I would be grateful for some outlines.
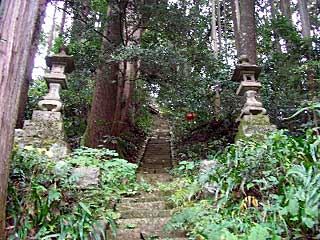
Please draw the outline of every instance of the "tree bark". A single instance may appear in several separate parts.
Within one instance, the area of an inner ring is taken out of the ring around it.
[[[280,8],[282,15],[286,17],[290,22],[291,20],[291,13],[290,0],[280,0]]]
[[[46,7],[47,5],[47,0],[40,0],[40,4],[39,11],[37,17],[36,26],[33,35],[32,42],[32,46],[30,50],[27,66],[27,69],[24,77],[19,100],[19,104],[18,115],[17,119],[16,128],[22,128],[24,123],[25,114],[25,110],[28,100],[28,93],[30,84],[32,80],[32,71],[33,71],[35,55],[36,55],[40,39],[41,28],[44,21]]]
[[[212,8],[211,26],[211,43],[212,49],[215,54],[218,52],[217,35],[216,14],[216,0],[211,0]]]
[[[48,39],[48,53],[50,52],[53,46],[54,36],[56,21],[56,13],[57,9],[55,6],[54,10],[52,24]]]
[[[308,11],[307,2],[307,0],[298,0],[299,10],[302,27],[302,34],[304,38],[310,38],[311,27],[310,23],[310,19]]]
[[[68,3],[64,2],[64,6],[63,8],[61,21],[60,25],[59,36],[63,36],[64,32],[64,30],[66,19],[67,4]]]
[[[221,7],[220,0],[218,0],[217,5],[217,14],[218,30],[218,37],[219,49],[222,49],[222,31],[221,16]]]
[[[109,63],[102,63],[98,69],[97,68],[96,82],[90,115],[88,120],[88,124],[85,136],[85,145],[89,147],[97,147],[103,144],[103,138],[111,134],[112,126],[116,109],[119,77],[119,62],[111,62]],[[120,45],[121,41],[121,25],[118,7],[115,1],[109,1],[108,11],[107,15],[109,20],[106,24],[104,35],[105,34],[111,42],[111,45],[105,38],[103,41],[102,49],[105,54],[104,58],[110,59],[112,53],[116,47]]]
[[[40,2],[39,0],[31,0],[27,1],[23,0],[4,0],[1,4],[4,10],[0,18],[0,33],[1,37],[0,48],[0,121],[0,239],[5,239],[5,211],[7,191],[7,187],[9,168],[9,161],[13,143],[15,122],[17,117],[18,103],[21,87],[26,69],[29,55]]]
[[[240,18],[239,1],[237,0],[231,0],[232,12],[233,25],[234,33],[235,43],[235,47],[237,51],[237,55],[239,55],[240,49]]]
[[[240,25],[241,31],[240,35],[241,41],[240,43],[241,47],[240,55],[247,55],[249,59],[249,63],[256,64],[257,55],[256,50],[256,32],[255,11],[255,1],[253,0],[242,0],[240,3]]]

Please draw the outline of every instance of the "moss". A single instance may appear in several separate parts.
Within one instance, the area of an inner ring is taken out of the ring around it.
[[[235,138],[235,141],[243,140],[248,139],[259,141],[264,140],[265,137],[267,133],[272,131],[276,129],[274,125],[271,124],[268,116],[259,114],[260,115],[254,115],[244,116],[244,117],[240,122],[240,124],[238,128],[238,132]]]

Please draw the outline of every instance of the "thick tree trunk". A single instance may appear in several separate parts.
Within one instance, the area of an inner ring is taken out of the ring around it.
[[[23,126],[25,114],[25,110],[28,100],[28,96],[29,86],[32,80],[32,71],[33,71],[35,55],[36,55],[40,39],[41,27],[44,21],[46,7],[47,5],[47,0],[40,0],[40,5],[39,12],[37,16],[37,20],[35,30],[33,34],[32,45],[30,51],[27,65],[27,69],[24,77],[19,100],[19,104],[18,115],[16,124],[16,128],[22,128]]]
[[[290,22],[291,20],[291,13],[290,0],[280,0],[280,8],[282,15],[284,15]]]
[[[233,27],[234,31],[235,45],[237,51],[237,55],[239,55],[240,51],[240,16],[239,1],[237,0],[231,0],[232,11]]]
[[[227,22],[227,12],[226,7],[228,6],[224,3],[226,2],[224,0],[222,4],[223,10],[223,29],[225,29],[221,32],[223,32],[224,45],[225,51],[225,57],[227,57],[228,49],[228,36],[227,31],[228,33]]]
[[[256,50],[256,38],[255,5],[255,1],[253,0],[242,0],[240,3],[240,30],[241,28],[240,37],[240,52],[239,56],[242,55],[247,55],[250,63],[255,64],[256,62],[257,55]]]
[[[64,30],[66,19],[67,4],[65,1],[62,14],[61,22],[60,25],[59,36],[63,36],[64,32]]]
[[[14,130],[18,108],[18,103],[21,87],[26,69],[29,55],[40,2],[39,0],[31,0],[27,1],[23,0],[5,0],[0,4],[3,9],[3,13],[0,17],[0,32],[1,36],[0,49],[0,122],[0,239],[5,239],[5,210],[7,191],[7,187],[9,168],[9,162],[14,136]]]
[[[219,49],[222,49],[222,31],[221,16],[221,7],[220,0],[218,0],[217,5],[217,14],[218,30],[218,37]]]
[[[123,107],[121,111],[120,123],[118,130],[118,135],[122,132],[127,130],[131,123],[131,120],[129,115],[132,105],[132,98],[135,88],[136,82],[138,75],[138,68],[139,62],[136,58],[125,62],[124,80],[123,93],[122,98],[124,102]],[[135,46],[140,45],[141,38],[142,32],[142,26],[141,20],[145,23],[146,19],[142,17],[141,12],[138,12],[137,6],[135,1],[129,0],[126,5],[126,24],[124,27],[126,28],[125,33],[126,31],[126,46],[130,47],[131,46]],[[140,3],[142,7],[142,1],[138,3]]]
[[[299,9],[300,17],[302,25],[302,34],[304,38],[310,38],[311,27],[310,23],[310,19],[308,11],[307,2],[307,0],[298,0]]]
[[[57,9],[55,6],[53,16],[51,29],[49,33],[48,42],[48,53],[50,52],[53,46],[54,36],[55,29],[56,23],[56,13]]]
[[[212,49],[215,54],[218,52],[217,35],[216,14],[216,0],[211,0],[212,11],[211,22],[211,43]]]
[[[116,109],[119,77],[119,63],[115,62],[109,63],[102,63],[100,67],[97,69],[96,84],[87,128],[85,136],[85,145],[91,147],[97,147],[103,143],[102,141],[106,136],[111,135],[112,126]],[[110,39],[111,43],[104,39],[102,48],[106,54],[106,58],[110,58],[113,51],[121,43],[121,24],[117,4],[110,0],[108,10],[108,22],[105,29],[104,34]]]

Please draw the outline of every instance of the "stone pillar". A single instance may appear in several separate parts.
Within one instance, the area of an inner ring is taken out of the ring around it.
[[[64,140],[64,136],[63,121],[61,112],[63,104],[60,98],[60,90],[67,88],[66,78],[65,74],[73,71],[74,65],[72,57],[67,55],[64,47],[60,52],[61,53],[55,55],[46,57],[46,62],[51,71],[45,74],[44,79],[46,80],[49,91],[38,103],[40,110],[34,110],[32,116],[32,120],[26,120],[24,123],[23,129],[16,129],[15,138],[16,143],[26,145],[33,145],[36,147],[46,148],[51,151],[54,159],[58,160],[67,154],[69,148],[67,143]]]
[[[261,102],[257,99],[259,90],[261,87],[261,83],[257,81],[258,78],[261,71],[261,68],[256,65],[249,63],[249,59],[244,55],[239,58],[239,63],[236,67],[232,79],[234,81],[240,82],[240,85],[237,91],[237,95],[244,97],[244,105],[241,111],[240,115],[237,120],[240,122],[238,133],[236,136],[236,141],[247,138],[263,138],[267,132],[272,131],[276,129],[274,125],[271,125],[269,117],[266,114],[266,110]]]

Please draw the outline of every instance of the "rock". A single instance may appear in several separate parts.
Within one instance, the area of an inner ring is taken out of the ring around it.
[[[76,182],[81,188],[86,188],[91,185],[96,185],[99,183],[100,169],[97,167],[79,167],[72,170],[72,176],[76,177],[78,178]]]
[[[54,173],[59,176],[66,176],[68,173],[70,169],[70,165],[66,162],[61,160],[57,162],[54,169]]]
[[[205,160],[201,162],[201,163],[199,171],[199,181],[202,182],[206,182],[205,184],[203,186],[203,193],[205,197],[212,195],[214,195],[216,192],[217,187],[217,183],[208,183],[207,180],[208,173],[218,167],[219,165],[216,161],[212,160]]]
[[[50,146],[49,151],[51,153],[52,159],[57,161],[64,158],[70,153],[70,149],[68,144],[66,142],[62,141],[59,141],[54,143]]]

